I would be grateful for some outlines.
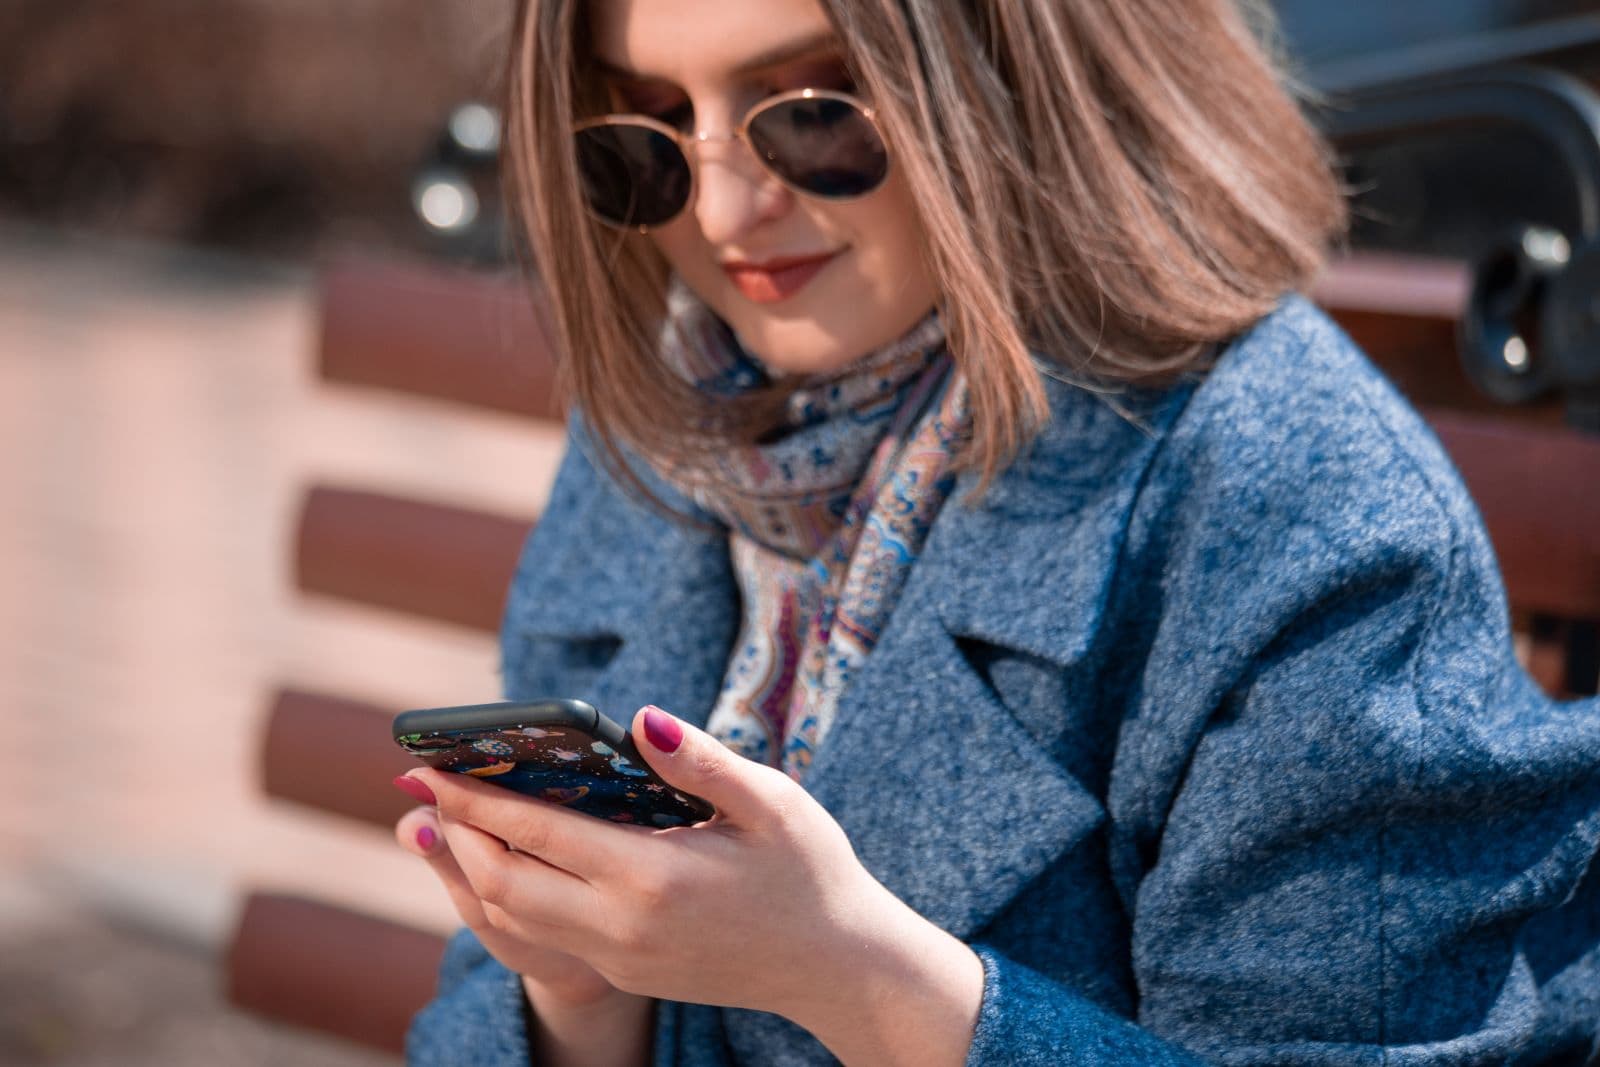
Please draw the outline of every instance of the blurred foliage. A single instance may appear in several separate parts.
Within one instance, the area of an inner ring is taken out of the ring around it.
[[[0,216],[297,256],[329,240],[408,244],[423,241],[408,200],[413,173],[432,150],[452,108],[466,100],[497,97],[511,0],[119,0],[6,0],[0,7]]]

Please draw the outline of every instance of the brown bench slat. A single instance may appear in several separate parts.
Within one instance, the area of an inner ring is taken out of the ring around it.
[[[282,689],[274,697],[260,754],[262,789],[267,795],[387,828],[416,803],[388,785],[393,777],[421,765],[393,742],[390,726],[393,712],[368,703],[299,689]]]
[[[362,260],[337,260],[322,274],[323,301],[319,347],[321,376],[327,381],[382,388],[520,415],[559,420],[564,414],[558,395],[547,313],[540,308],[538,287],[511,275]]]
[[[532,527],[531,520],[509,518],[480,511],[353,489],[317,486],[307,493],[297,530],[296,575],[299,589],[492,632],[498,629],[503,602],[523,542]]]
[[[380,388],[518,414],[560,419],[550,332],[539,286],[511,275],[343,259],[325,271],[320,373],[327,381]],[[1461,371],[1456,353],[1456,326],[1471,284],[1467,266],[1455,261],[1358,252],[1333,261],[1311,289],[1311,296],[1338,321],[1415,403],[1505,414],[1505,409],[1477,392]],[[1517,409],[1510,417],[1560,422],[1561,406],[1554,401]]]
[[[308,899],[282,894],[252,893],[245,903],[226,962],[228,1000],[243,1009],[375,1048],[401,1054],[410,1018],[432,998],[445,941],[436,935]]]
[[[1374,252],[1360,252],[1331,259],[1324,273],[1311,285],[1310,296],[1324,307],[1395,315],[1403,317],[1453,321],[1458,318],[1466,305],[1471,286],[1471,271],[1465,263],[1449,259]]]
[[[299,530],[298,578],[301,589],[494,632],[529,523],[469,510],[353,490],[317,487],[308,496]],[[1457,465],[1488,525],[1514,606],[1572,618],[1600,618],[1600,491],[1600,442],[1573,431],[1430,409],[1425,412]]]
[[[1511,408],[1483,395],[1466,376],[1457,349],[1457,325],[1466,307],[1472,279],[1468,265],[1456,261],[1378,253],[1359,253],[1335,260],[1311,288],[1310,295],[1337,322],[1415,405],[1494,415],[1498,419],[1558,425],[1564,421],[1564,405],[1555,397]]]
[[[1309,293],[1414,403],[1424,399],[1438,406],[1483,409],[1493,402],[1479,395],[1462,373],[1456,355],[1456,325],[1465,307],[1471,278],[1465,265],[1449,261],[1369,254],[1333,261]]]
[[[1520,609],[1579,619],[1600,617],[1600,440],[1573,431],[1463,415],[1452,412],[1431,410],[1424,412],[1459,469],[1484,518],[1501,565],[1511,603]]]

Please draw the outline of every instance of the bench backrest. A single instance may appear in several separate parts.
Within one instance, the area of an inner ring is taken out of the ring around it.
[[[1579,634],[1600,618],[1600,441],[1564,427],[1558,402],[1514,410],[1499,408],[1470,390],[1455,360],[1455,324],[1466,296],[1466,271],[1448,263],[1369,257],[1338,263],[1313,294],[1421,407],[1456,462],[1484,514],[1503,567],[1525,663],[1553,693],[1586,687]],[[349,261],[332,266],[323,281],[319,374],[330,385],[379,388],[539,419],[558,419],[547,333],[522,283],[494,277]],[[378,493],[359,486],[318,485],[307,491],[296,532],[295,575],[300,590],[492,633],[531,517],[496,515]],[[257,1013],[399,1052],[407,1020],[431,996],[441,939],[314,900],[259,892],[247,900],[227,964],[232,1001]],[[387,781],[414,765],[389,739],[393,709],[288,684],[274,695],[262,749],[262,784],[267,794],[386,829],[411,805]]]

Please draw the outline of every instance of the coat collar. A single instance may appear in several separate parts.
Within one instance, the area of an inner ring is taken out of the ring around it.
[[[1018,716],[976,671],[960,647],[975,642],[1036,658],[1063,670],[1088,655],[1106,608],[1134,496],[1164,432],[1191,389],[1122,397],[1123,417],[1107,399],[1061,383],[1051,382],[1052,419],[1029,452],[1007,468],[976,505],[963,502],[977,475],[964,476],[936,522],[888,627],[841,703],[834,724],[807,776],[807,789],[839,819],[867,868],[914,909],[960,938],[975,932],[1058,857],[1092,833],[1105,817],[1101,803],[1061,767],[1020,723],[1051,715]]]
[[[1030,654],[1063,667],[1085,654],[1106,603],[1133,498],[1160,440],[1193,387],[1103,395],[1047,378],[1052,417],[1029,451],[1004,470],[981,501],[968,507],[967,494],[976,490],[976,474],[964,475],[931,532],[917,578],[929,586],[935,611],[951,633]]]
[[[1087,655],[1106,605],[1134,495],[1163,434],[1191,388],[1123,395],[1120,403],[1050,380],[1051,420],[1026,454],[1003,471],[975,505],[968,498],[977,476],[964,475],[935,522],[890,623],[842,703],[804,784],[844,827],[864,864],[902,900],[958,937],[977,931],[1059,855],[1092,832],[1104,816],[1099,802],[1052,760],[966,660],[959,642],[980,641],[1064,667]],[[654,701],[702,725],[716,697],[737,627],[738,595],[723,537],[687,531],[608,490],[588,484],[575,501],[552,501],[551,520],[562,528],[536,538],[538,589],[525,591],[507,627],[547,638],[618,640],[619,650],[588,695],[617,716]]]

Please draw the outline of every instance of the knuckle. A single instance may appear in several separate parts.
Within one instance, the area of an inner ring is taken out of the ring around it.
[[[637,995],[642,995],[649,992],[635,975],[624,973],[614,968],[609,968],[603,975],[611,985],[620,992]]]
[[[760,828],[770,833],[781,835],[791,830],[803,820],[810,798],[798,784],[780,771],[774,776],[763,776],[753,785],[753,791],[760,806],[766,813]]]
[[[719,754],[705,753],[697,761],[696,776],[703,781],[715,787],[735,778],[737,764]]]
[[[480,936],[491,935],[496,931],[490,919],[490,909],[474,897],[456,900],[456,910],[464,925]]]
[[[613,961],[609,961],[605,969],[605,977],[616,988],[624,992],[640,994],[647,992],[650,986],[649,976],[637,957],[624,954]]]
[[[491,904],[487,904],[482,908],[483,922],[492,930],[499,933],[510,933],[515,924],[511,915],[501,907]]]
[[[473,880],[473,887],[478,896],[485,904],[499,908],[506,904],[511,894],[513,879],[509,870],[501,863],[494,863],[483,868]]]
[[[803,786],[788,774],[776,768],[763,767],[766,788],[771,791],[770,795],[780,799],[791,805],[812,807],[817,806],[814,798]]]
[[[613,926],[611,938],[620,955],[616,966],[625,969],[631,968],[642,954],[649,950],[652,942],[652,925],[648,917],[641,915],[633,915],[618,921]]]
[[[469,789],[458,788],[452,781],[449,786],[448,800],[441,795],[441,807],[444,807],[446,802],[453,817],[463,822],[478,826],[484,814],[482,800]]]
[[[517,840],[513,843],[524,851],[537,855],[541,855],[549,851],[554,841],[554,836],[545,812],[537,810],[533,810],[519,822],[517,830]]]
[[[658,912],[670,903],[678,890],[681,877],[675,869],[665,864],[661,864],[642,869],[634,873],[630,884],[631,894],[639,907],[650,912]]]
[[[790,813],[810,797],[789,775],[774,770],[774,774],[763,774],[758,781],[757,789],[762,799],[774,808]],[[771,767],[762,770],[773,770]]]
[[[603,950],[593,953],[586,962],[612,986],[621,992],[635,992],[630,986],[636,982],[638,977],[633,966],[627,959],[626,954],[610,950]]]
[[[652,944],[660,919],[649,906],[638,906],[636,902],[629,906],[618,906],[614,903],[601,912],[604,917],[600,924],[600,931],[614,954],[616,966],[625,970],[636,965]]]

